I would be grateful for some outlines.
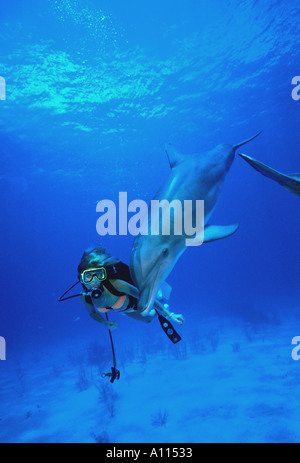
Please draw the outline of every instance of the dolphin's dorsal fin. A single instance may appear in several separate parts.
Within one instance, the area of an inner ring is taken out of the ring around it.
[[[185,160],[185,157],[170,144],[166,144],[165,147],[166,152],[168,157],[169,163],[171,168],[173,168]]]

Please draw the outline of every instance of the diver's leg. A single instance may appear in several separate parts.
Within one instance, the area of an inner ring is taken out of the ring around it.
[[[157,315],[154,309],[152,309],[146,317],[142,316],[140,312],[138,311],[131,312],[127,313],[125,313],[125,315],[138,321],[141,321],[145,323],[150,323]]]

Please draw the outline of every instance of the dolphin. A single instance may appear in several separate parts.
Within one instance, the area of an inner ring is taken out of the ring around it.
[[[166,145],[166,150],[171,168],[171,172],[153,199],[159,201],[166,200],[170,203],[174,200],[180,200],[182,204],[184,200],[192,200],[193,207],[190,213],[194,225],[196,217],[196,200],[204,200],[204,239],[202,227],[202,242],[209,242],[224,238],[233,234],[238,228],[238,224],[226,226],[211,226],[208,222],[214,210],[228,172],[233,162],[236,150],[258,136],[261,132],[253,137],[237,145],[219,145],[210,151],[200,156],[182,155],[171,145]],[[154,235],[150,229],[158,225],[151,223],[147,234],[140,233],[135,239],[132,248],[130,262],[130,270],[132,278],[140,293],[138,309],[143,315],[147,316],[154,302],[161,283],[165,280],[186,248],[186,233],[175,234],[173,228],[170,234],[166,235],[161,233]],[[151,218],[151,205],[148,209],[147,223],[150,224]],[[175,215],[173,210],[173,221]]]
[[[296,195],[300,196],[300,173],[286,175],[277,171],[258,161],[242,153],[238,153],[240,157],[241,157],[256,170],[265,176],[275,181],[285,188],[289,191]]]

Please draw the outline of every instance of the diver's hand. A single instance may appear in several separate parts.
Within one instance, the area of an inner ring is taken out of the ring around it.
[[[106,323],[105,324],[108,329],[112,331],[113,330],[117,328],[117,326],[118,326],[116,321],[106,321]]]
[[[185,320],[182,314],[180,314],[170,313],[169,317],[171,320],[176,322],[180,324],[181,325],[183,325],[185,322]]]

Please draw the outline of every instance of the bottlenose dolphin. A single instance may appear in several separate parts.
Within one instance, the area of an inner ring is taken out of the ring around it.
[[[294,174],[286,175],[279,172],[256,160],[242,153],[238,153],[242,158],[256,170],[265,176],[275,181],[292,193],[300,196],[300,173]]]
[[[261,132],[253,137],[237,145],[220,145],[201,156],[182,155],[170,145],[165,146],[171,169],[170,174],[153,199],[159,201],[166,200],[170,203],[174,200],[178,200],[182,203],[186,200],[192,200],[193,207],[190,213],[195,225],[196,211],[196,200],[204,200],[204,241],[202,232],[202,241],[208,242],[224,238],[233,234],[238,228],[238,224],[226,226],[210,226],[208,222],[213,212],[222,189],[227,174],[233,162],[236,150],[243,145],[249,142],[258,136]],[[175,234],[173,229],[169,235],[160,234],[156,235],[151,234],[151,230],[146,234],[140,234],[135,238],[131,254],[130,267],[131,275],[140,293],[138,308],[145,317],[149,312],[155,300],[156,295],[161,283],[167,278],[177,261],[186,248],[186,236],[183,232],[180,236]],[[151,223],[151,205],[148,209],[148,223]],[[152,223],[149,227],[153,227],[157,225]]]

